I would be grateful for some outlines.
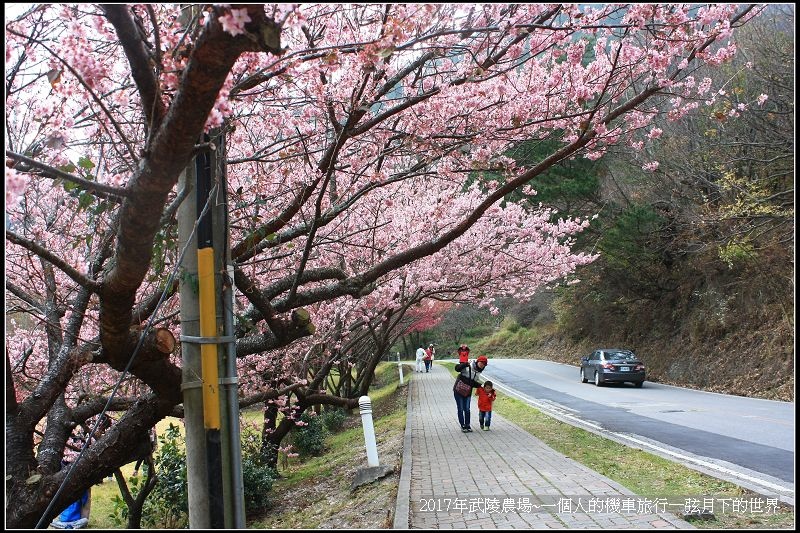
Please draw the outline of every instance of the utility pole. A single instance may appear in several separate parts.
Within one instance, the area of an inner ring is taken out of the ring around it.
[[[189,245],[183,261],[180,281],[182,349],[182,383],[186,445],[189,519],[190,529],[222,528],[245,529],[244,489],[243,485],[233,306],[234,300],[233,269],[230,263],[226,167],[226,149],[224,127],[211,133],[212,147],[195,158],[180,177],[179,188],[197,199],[183,202],[178,212],[179,250]],[[201,4],[183,4],[179,18],[186,27],[200,15]],[[198,224],[198,235],[194,235],[195,224],[214,184],[219,184],[209,203],[210,221]],[[203,190],[197,198],[199,177]],[[201,284],[199,268],[204,271],[204,278]]]
[[[202,139],[210,148],[197,156],[181,177],[180,185],[194,191],[195,201],[185,201],[179,212],[179,239],[181,247],[189,243],[181,274],[181,305],[184,407],[186,430],[187,471],[189,489],[189,519],[191,528],[245,528],[239,423],[238,380],[236,376],[234,332],[232,268],[227,267],[229,255],[227,218],[224,133],[215,138]],[[200,216],[207,204],[206,213]]]
[[[186,455],[189,527],[193,529],[210,529],[208,478],[206,463],[205,431],[203,419],[202,374],[200,360],[200,344],[181,342],[182,378]],[[179,190],[187,196],[180,206],[178,212],[179,250],[187,249],[180,267],[180,300],[181,338],[200,336],[199,319],[199,288],[197,278],[198,265],[197,258],[197,244],[194,228],[197,218],[197,203],[192,200],[196,191],[196,168],[193,160],[179,177]],[[186,28],[199,12],[199,7],[183,4],[179,20]]]
[[[208,479],[205,458],[206,454],[202,394],[202,373],[200,363],[200,344],[181,342],[182,364],[182,384],[187,468],[189,525],[193,529],[210,529]],[[197,245],[193,230],[197,217],[196,203],[187,198],[178,209],[179,249],[187,248],[180,270],[181,336],[199,336],[199,289],[197,283]],[[196,170],[193,162],[184,170],[179,179],[180,191],[196,191]]]
[[[196,173],[196,208],[198,213],[197,244],[199,306],[199,317],[201,341],[201,364],[203,415],[206,449],[206,459],[209,499],[210,526],[215,529],[221,529],[224,525],[224,512],[222,488],[222,456],[219,378],[219,360],[218,343],[210,341],[218,336],[217,304],[221,302],[215,289],[221,286],[221,280],[216,280],[217,274],[223,270],[216,267],[213,222],[220,217],[213,217],[213,206],[220,198],[221,188],[218,187],[212,191],[214,184],[210,150],[205,150],[194,157]],[[205,136],[204,142],[210,143],[210,138]]]

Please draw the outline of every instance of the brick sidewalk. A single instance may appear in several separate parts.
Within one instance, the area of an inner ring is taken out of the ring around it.
[[[407,514],[409,528],[456,529],[500,528],[515,529],[538,529],[561,528],[600,529],[692,528],[691,524],[659,509],[648,508],[648,500],[636,497],[624,487],[553,450],[536,438],[497,414],[493,414],[491,431],[481,431],[478,425],[477,397],[471,400],[471,417],[472,433],[461,433],[452,388],[454,379],[444,367],[434,364],[430,373],[411,373],[409,405],[406,445],[410,439],[410,452],[405,450],[395,526],[402,529]],[[613,505],[616,512],[607,512],[606,505]]]

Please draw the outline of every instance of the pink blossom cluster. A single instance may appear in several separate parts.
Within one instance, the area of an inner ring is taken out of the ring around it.
[[[234,36],[240,35],[245,33],[245,24],[252,21],[245,7],[240,9],[230,9],[229,13],[219,16],[218,19],[224,30]]]
[[[11,168],[6,167],[5,172],[6,209],[16,206],[24,192],[26,187],[27,180],[24,175]]]

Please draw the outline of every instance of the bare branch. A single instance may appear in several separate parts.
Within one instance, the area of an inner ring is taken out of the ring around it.
[[[77,184],[86,190],[94,193],[97,197],[111,200],[119,203],[127,194],[127,190],[87,180],[37,161],[21,154],[6,150],[6,155],[12,159],[25,165],[14,165],[20,172],[32,172],[31,168],[38,170],[40,175],[54,180],[61,179]]]
[[[131,15],[129,6],[125,4],[100,4],[107,18],[114,26],[131,68],[131,73],[135,81],[141,97],[142,105],[149,131],[154,131],[159,127],[166,113],[166,109],[161,101],[158,81],[151,67],[150,60],[150,55],[143,43],[138,30]],[[159,30],[154,24],[154,32],[157,38]]]
[[[88,278],[64,260],[54,254],[42,246],[19,235],[11,230],[7,229],[6,236],[9,241],[26,249],[52,264],[61,270],[77,283],[95,293],[99,293],[101,289],[101,283]]]

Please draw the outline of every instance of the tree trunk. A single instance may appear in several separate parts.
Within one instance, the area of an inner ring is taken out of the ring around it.
[[[267,460],[268,464],[274,468],[276,467],[278,458],[278,448],[280,441],[278,439],[278,446],[273,444],[272,437],[275,434],[277,417],[279,412],[278,407],[274,404],[265,402],[264,413],[264,420],[262,428],[262,440],[261,453]]]
[[[284,438],[286,437],[294,426],[294,421],[285,418],[265,440],[265,448],[270,451],[267,456],[269,466],[277,471],[278,451]],[[301,407],[297,414],[298,418],[305,411],[305,407]]]

